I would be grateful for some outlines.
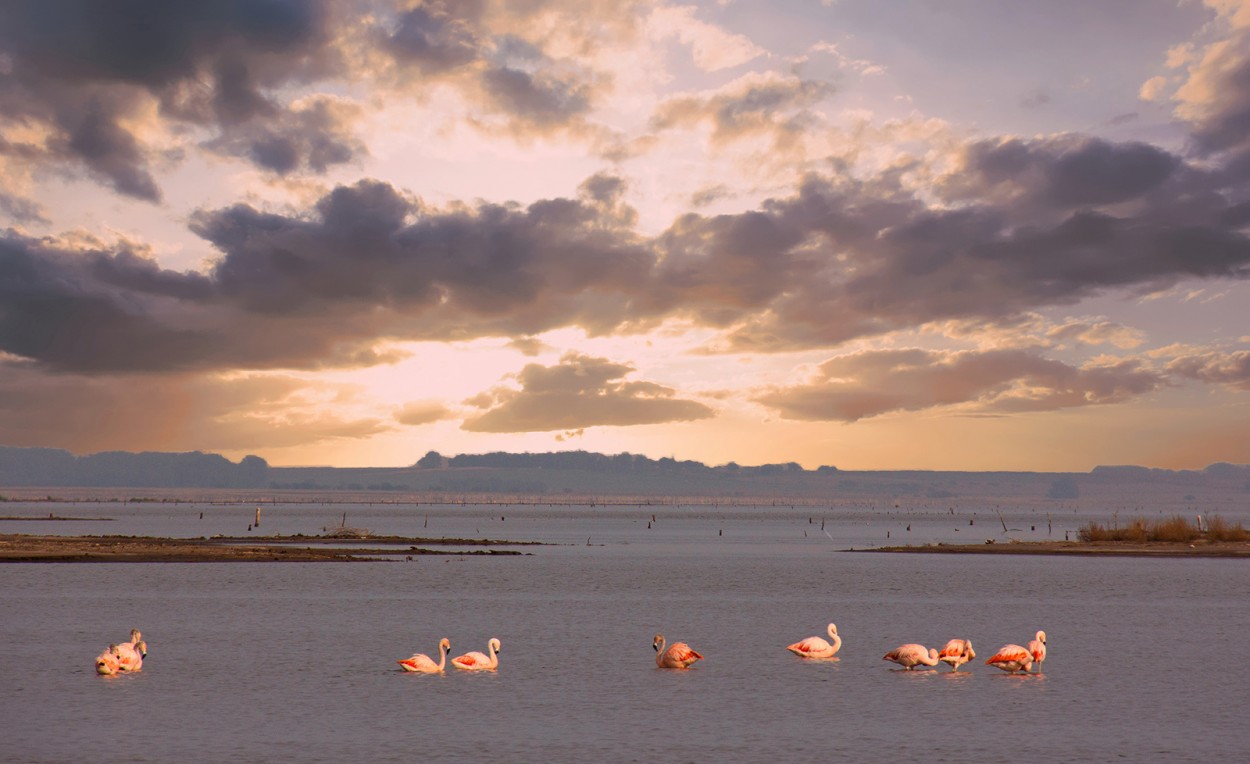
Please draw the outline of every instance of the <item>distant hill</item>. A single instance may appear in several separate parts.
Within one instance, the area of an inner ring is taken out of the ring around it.
[[[46,448],[23,448],[0,446],[0,486],[168,487],[245,488],[267,486],[269,465],[260,457],[249,455],[236,464],[219,455],[199,452],[181,453],[146,452],[142,453],[105,452],[84,456],[75,456],[68,451]]]
[[[1189,501],[1244,503],[1250,493],[1250,466],[1219,463],[1202,470],[1168,470],[1129,466],[1099,466],[1088,473],[891,471],[845,471],[829,465],[808,471],[796,463],[709,466],[700,462],[623,453],[611,455],[582,451],[519,454],[500,452],[446,457],[433,450],[406,468],[271,467],[262,458],[249,455],[236,464],[216,454],[108,452],[79,457],[58,449],[0,447],[0,487],[249,488],[321,492],[382,492],[393,495],[415,494],[448,500],[470,495],[549,497],[702,497],[778,501],[786,498],[860,500],[879,506],[901,500],[940,507],[963,500],[1064,502],[1078,499],[1104,501],[1112,510],[1129,501],[1165,502],[1182,508]]]

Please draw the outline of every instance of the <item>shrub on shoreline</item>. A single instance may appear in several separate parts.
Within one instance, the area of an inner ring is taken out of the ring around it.
[[[1178,515],[1151,522],[1138,517],[1122,527],[1110,527],[1093,521],[1079,528],[1078,537],[1083,542],[1112,542],[1117,541],[1140,542],[1191,542],[1201,539],[1209,541],[1250,541],[1250,532],[1245,529],[1240,522],[1232,523],[1217,515],[1206,522],[1207,529],[1203,531],[1195,524],[1183,517]]]

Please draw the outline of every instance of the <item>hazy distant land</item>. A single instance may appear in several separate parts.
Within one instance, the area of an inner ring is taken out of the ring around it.
[[[1129,466],[1100,466],[1087,473],[1022,472],[846,471],[827,465],[809,471],[794,463],[745,466],[733,464],[709,466],[699,462],[649,458],[632,454],[607,455],[580,451],[534,454],[499,453],[446,457],[431,451],[406,468],[273,467],[260,457],[250,455],[235,463],[217,454],[108,452],[78,457],[61,449],[0,447],[0,497],[15,499],[57,498],[68,500],[187,500],[263,501],[280,495],[284,501],[323,500],[329,494],[341,502],[408,502],[665,504],[676,503],[764,504],[781,502],[804,505],[868,503],[884,508],[896,502],[940,508],[973,502],[1039,503],[1058,506],[1068,502],[1102,505],[1109,512],[1145,505],[1158,510],[1198,508],[1206,511],[1245,506],[1250,499],[1250,466],[1219,463],[1200,470],[1168,470]]]

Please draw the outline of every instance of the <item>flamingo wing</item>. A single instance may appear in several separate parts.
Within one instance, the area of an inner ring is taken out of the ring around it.
[[[701,654],[689,647],[689,645],[683,642],[677,642],[667,652],[669,656],[680,662],[687,663],[692,663],[703,658]]]
[[[489,664],[489,660],[484,654],[475,651],[460,656],[452,660],[455,665],[466,668],[474,668]]]
[[[676,668],[686,668],[704,657],[701,654],[691,648],[685,642],[679,642],[672,645],[658,658],[657,662],[661,667]]]
[[[825,653],[831,650],[831,645],[826,641],[819,637],[809,637],[786,647],[792,652],[802,654]]]
[[[1031,654],[1025,649],[1014,646],[1008,646],[999,650],[988,662],[997,662],[1022,661],[1031,659]]]
[[[427,656],[423,654],[415,654],[409,658],[396,661],[404,670],[416,672],[436,668],[436,664]]]
[[[968,657],[971,650],[969,643],[965,640],[961,639],[952,639],[944,646],[939,654],[940,658],[964,658]]]

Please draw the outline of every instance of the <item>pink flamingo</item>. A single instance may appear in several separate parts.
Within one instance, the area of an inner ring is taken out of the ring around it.
[[[900,646],[884,655],[882,659],[897,663],[907,670],[913,670],[917,665],[936,666],[939,661],[937,649],[931,648],[926,648],[921,644],[909,643]]]
[[[117,643],[115,652],[119,665],[119,671],[128,672],[135,672],[141,670],[143,661],[147,654],[146,642],[142,638],[141,632],[137,629],[132,629],[129,642]]]
[[[1033,662],[1036,664],[1038,673],[1041,673],[1041,665],[1046,658],[1047,650],[1046,643],[1047,639],[1044,631],[1040,630],[1036,632],[1035,639],[1029,642],[1028,649],[1033,658]]]
[[[971,644],[970,640],[958,639],[951,639],[939,653],[939,659],[952,667],[952,671],[956,671],[960,665],[970,662],[976,655]]]
[[[1002,647],[990,658],[986,661],[986,665],[991,665],[1013,674],[1018,671],[1026,672],[1030,669],[1033,662],[1033,657],[1030,651],[1025,648],[1015,644],[1007,644]]]
[[[437,664],[425,654],[416,653],[409,658],[396,661],[405,672],[429,673],[440,673],[444,670],[447,656],[450,650],[450,643],[448,638],[442,638],[438,644],[440,659]]]
[[[453,666],[458,669],[471,671],[496,670],[498,666],[498,654],[501,650],[501,642],[496,638],[491,638],[488,643],[489,656],[480,652],[473,651],[452,659]]]
[[[833,640],[832,644],[818,636],[809,637],[790,645],[785,648],[801,658],[821,659],[833,657],[841,647],[842,641],[838,635],[835,623],[829,623],[827,629],[828,636]]]
[[[97,674],[106,676],[118,674],[121,669],[118,658],[117,649],[117,645],[111,643],[95,660],[95,667]]]
[[[675,642],[665,650],[665,637],[661,634],[656,634],[653,640],[653,648],[656,652],[656,665],[661,668],[687,669],[696,662],[704,657],[684,642]]]

